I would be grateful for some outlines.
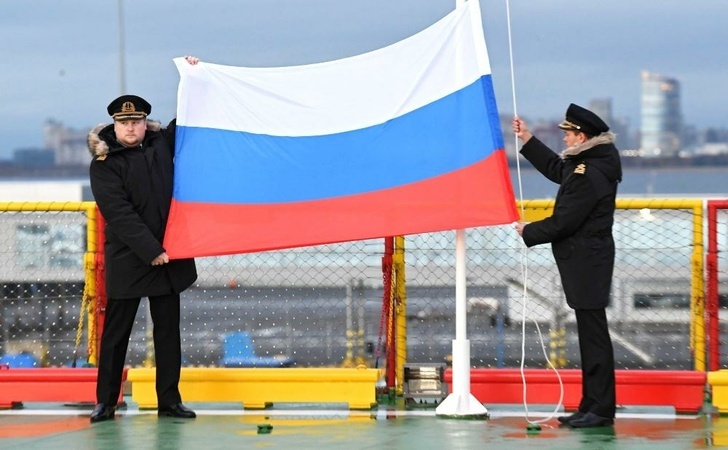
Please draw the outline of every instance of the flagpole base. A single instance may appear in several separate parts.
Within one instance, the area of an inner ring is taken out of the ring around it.
[[[452,371],[453,382],[452,387],[452,392],[440,403],[436,409],[436,415],[440,417],[444,417],[464,419],[486,419],[489,417],[488,412],[484,405],[473,396],[470,392],[470,341],[466,339],[454,339],[452,343],[453,354]]]
[[[479,420],[488,419],[489,415],[485,406],[481,403],[470,393],[462,394],[451,393],[440,403],[436,409],[436,415],[439,417],[460,419]]]

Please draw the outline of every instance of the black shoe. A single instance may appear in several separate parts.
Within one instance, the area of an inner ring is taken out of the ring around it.
[[[171,405],[167,406],[158,408],[158,417],[169,417],[186,418],[190,419],[196,417],[196,413],[190,409],[186,407],[181,403]]]
[[[579,411],[567,416],[562,416],[557,418],[558,421],[563,424],[568,424],[572,421],[581,419],[587,414],[580,411]]]
[[[613,418],[602,417],[590,412],[589,412],[580,419],[569,422],[569,425],[574,428],[589,428],[602,427],[613,426],[614,422]]]
[[[110,405],[99,403],[95,407],[90,416],[90,422],[94,423],[114,419],[115,417],[115,405]]]

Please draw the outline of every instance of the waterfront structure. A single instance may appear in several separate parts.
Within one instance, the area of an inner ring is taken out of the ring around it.
[[[14,159],[17,166],[27,169],[44,168],[49,168],[55,166],[55,155],[53,150],[32,148],[24,148],[13,151]]]
[[[642,156],[650,157],[669,156],[674,156],[681,150],[682,124],[682,117],[680,105],[680,86],[678,80],[647,71],[642,71],[641,111],[641,136],[640,149]]]

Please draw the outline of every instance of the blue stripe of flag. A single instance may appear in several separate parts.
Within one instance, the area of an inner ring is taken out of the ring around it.
[[[174,197],[180,201],[235,204],[267,204],[318,200],[366,193],[400,186],[424,180],[469,166],[485,158],[503,145],[490,75],[485,75],[471,85],[424,107],[376,126],[324,136],[284,137],[215,129],[177,126],[176,172],[184,177],[186,183],[175,187]],[[184,152],[179,151],[184,143]]]

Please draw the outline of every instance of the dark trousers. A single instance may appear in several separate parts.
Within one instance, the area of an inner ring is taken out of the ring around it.
[[[614,364],[614,351],[609,333],[605,309],[575,310],[581,359],[582,373],[582,397],[579,407],[579,412],[591,412],[603,417],[613,418],[615,414],[616,404],[615,373]]]
[[[159,406],[166,406],[182,402],[178,387],[181,368],[180,317],[180,294],[165,295],[149,297],[149,304],[153,325],[153,336],[156,366],[156,391]],[[108,299],[101,341],[98,369],[97,390],[97,402],[115,406],[120,395],[123,372],[130,336],[141,298],[130,299]]]

